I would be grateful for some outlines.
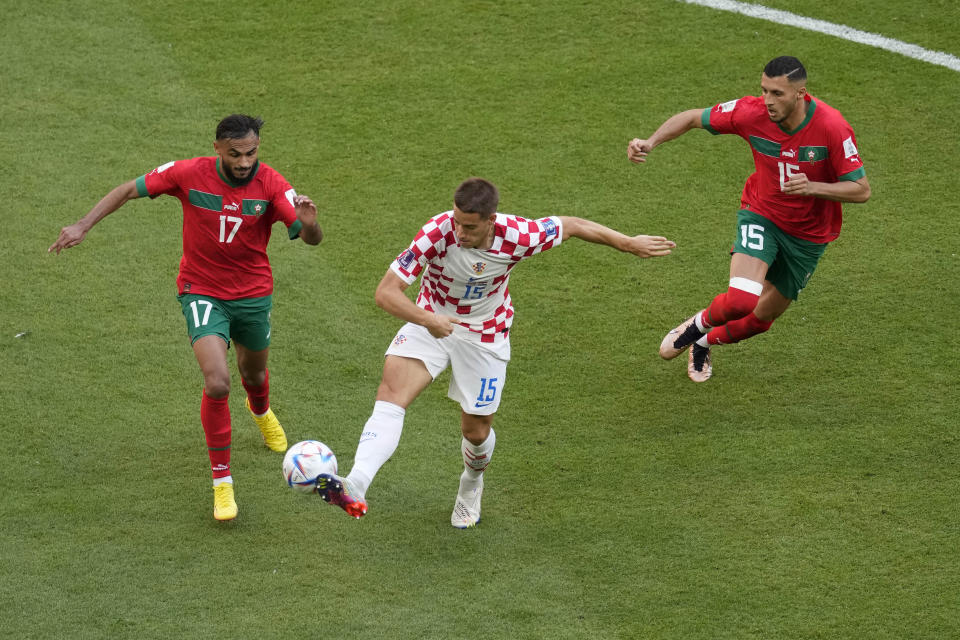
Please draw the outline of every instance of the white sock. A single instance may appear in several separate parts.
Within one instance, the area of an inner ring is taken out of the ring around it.
[[[383,401],[376,401],[372,414],[366,423],[358,444],[352,468],[347,478],[354,490],[359,493],[359,497],[363,497],[377,472],[392,455],[397,448],[402,430],[405,413],[405,409],[395,404]]]
[[[702,347],[710,348],[710,345],[708,341],[706,333],[705,335],[696,341],[696,344]]]
[[[223,483],[228,483],[232,484],[232,476],[227,476],[213,479],[213,486],[215,487]]]
[[[703,323],[702,319],[703,311],[701,311],[696,314],[695,318],[695,323],[698,329],[702,333],[707,333],[712,327]]]
[[[491,428],[488,438],[482,443],[478,445],[474,445],[465,438],[462,439],[461,448],[464,466],[460,481],[460,492],[464,493],[481,485],[483,480],[483,472],[491,460],[496,441],[495,431]]]

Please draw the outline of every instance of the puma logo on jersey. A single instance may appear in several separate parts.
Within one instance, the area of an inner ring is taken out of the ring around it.
[[[235,203],[230,203],[232,204],[225,204],[223,207],[224,210],[233,211],[239,211],[240,207],[239,204]]]
[[[788,158],[795,158],[796,154],[796,152],[792,150],[783,150],[781,153],[782,156]]]

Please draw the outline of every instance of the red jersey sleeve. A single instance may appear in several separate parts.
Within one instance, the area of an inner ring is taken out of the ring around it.
[[[717,104],[712,107],[703,110],[701,117],[701,123],[704,129],[715,135],[732,133],[739,134],[739,118],[744,111],[749,109],[748,103],[751,97],[746,97]]]
[[[188,161],[171,161],[156,168],[135,181],[139,197],[146,197],[155,198],[162,194],[173,194],[179,187],[178,176],[181,165]]]
[[[290,239],[298,238],[302,225],[295,214],[294,199],[296,192],[287,180],[278,172],[269,167],[262,165],[267,170],[268,191],[271,195],[270,205],[271,217],[271,222],[281,221],[288,229],[288,235]]]
[[[865,176],[865,172],[856,142],[855,136],[851,126],[842,118],[838,118],[836,123],[830,128],[831,138],[830,142],[834,148],[830,149],[830,158],[838,181],[855,181]]]

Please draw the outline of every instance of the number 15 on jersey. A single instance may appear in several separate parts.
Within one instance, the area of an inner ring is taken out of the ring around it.
[[[786,181],[791,180],[797,173],[801,173],[799,165],[781,162],[778,162],[779,172],[779,181],[781,190],[783,190]]]

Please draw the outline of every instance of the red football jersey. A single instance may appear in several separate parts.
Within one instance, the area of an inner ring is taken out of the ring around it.
[[[183,212],[183,251],[177,281],[178,293],[204,294],[227,300],[272,295],[273,285],[272,272],[266,252],[273,224],[279,220],[286,225],[291,239],[298,237],[301,226],[293,205],[294,190],[282,175],[267,165],[258,162],[247,180],[237,184],[222,173],[218,157],[201,157],[167,163],[136,180],[139,195],[154,198],[161,194],[176,196],[181,201]]]
[[[807,117],[795,130],[788,131],[771,121],[762,97],[749,96],[717,105],[704,110],[701,119],[704,128],[714,134],[732,133],[744,138],[751,146],[756,170],[747,180],[741,196],[741,207],[768,218],[789,235],[819,243],[830,242],[838,236],[842,221],[842,203],[811,196],[788,195],[781,191],[781,184],[795,174],[804,173],[810,181],[831,183],[845,180],[854,181],[865,175],[853,131],[840,112],[807,94]]]

